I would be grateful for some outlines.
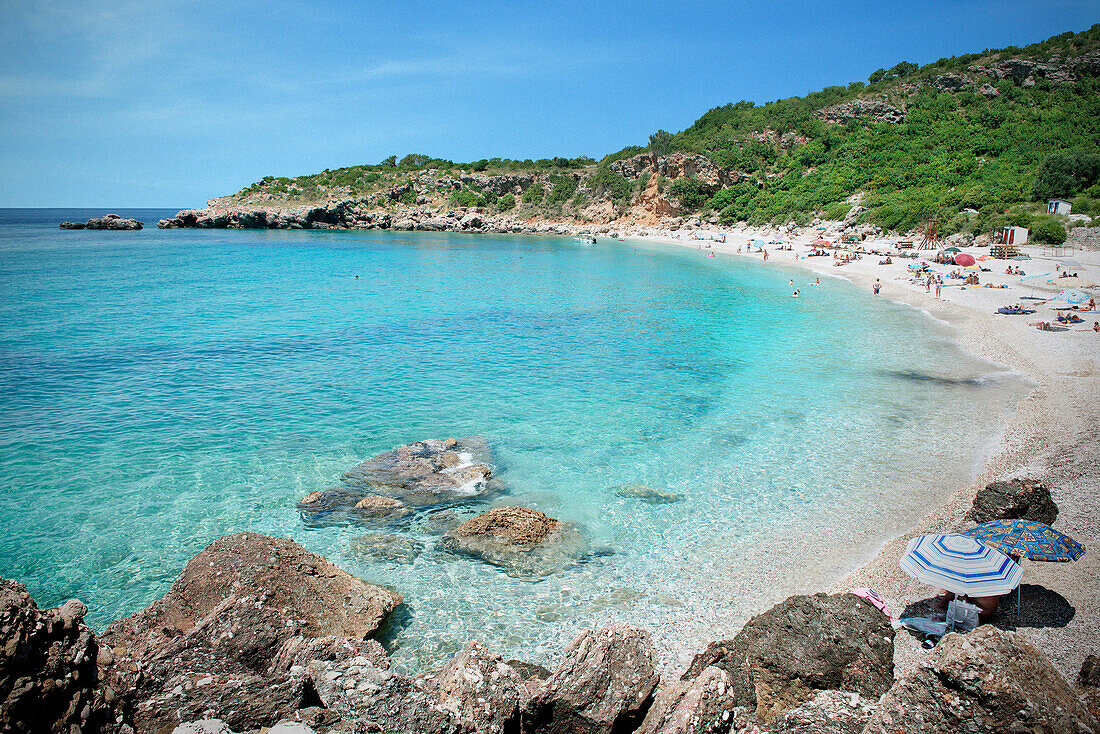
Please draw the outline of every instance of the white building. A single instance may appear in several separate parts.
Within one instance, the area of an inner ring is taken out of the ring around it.
[[[1028,239],[1028,229],[1021,227],[1004,227],[998,240],[997,244],[1006,245],[1021,245],[1026,243]]]
[[[1062,214],[1066,215],[1070,214],[1072,206],[1070,202],[1059,199],[1051,199],[1048,200],[1046,212],[1049,214]]]

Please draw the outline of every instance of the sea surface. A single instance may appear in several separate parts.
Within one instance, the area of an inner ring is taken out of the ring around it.
[[[250,530],[292,538],[363,579],[396,588],[407,601],[383,636],[398,668],[411,671],[438,664],[475,638],[505,655],[550,664],[579,629],[626,620],[650,628],[666,665],[679,666],[708,641],[730,635],[750,616],[793,592],[817,591],[916,521],[934,502],[974,476],[1027,386],[1019,376],[959,351],[941,323],[834,278],[812,287],[807,272],[732,256],[707,258],[699,250],[601,239],[594,247],[563,237],[340,231],[156,230],[155,221],[174,211],[114,210],[147,223],[140,232],[61,231],[56,225],[107,211],[0,209],[0,575],[24,582],[42,607],[80,597],[96,630],[162,596],[188,559],[221,534]],[[507,494],[383,528],[309,526],[295,507],[304,494],[334,485],[343,471],[376,454],[417,439],[484,436]],[[499,505],[530,506],[582,527],[592,552],[543,579],[516,578],[489,564],[437,550],[439,527]],[[388,532],[412,551],[392,562],[355,551],[357,536]],[[682,496],[681,501],[655,504],[617,494],[615,487],[634,484]]]

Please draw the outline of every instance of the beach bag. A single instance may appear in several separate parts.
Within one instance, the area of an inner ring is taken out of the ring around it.
[[[956,599],[949,603],[947,611],[946,620],[950,629],[959,631],[968,632],[976,628],[979,624],[980,608],[975,605]]]

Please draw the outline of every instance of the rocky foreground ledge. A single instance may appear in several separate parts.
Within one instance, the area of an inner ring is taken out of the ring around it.
[[[20,583],[0,579],[0,732],[211,734],[270,731],[282,734],[381,732],[523,734],[626,734],[880,732],[968,731],[1093,732],[1100,727],[1087,701],[1099,702],[1096,658],[1090,658],[1076,689],[1022,638],[987,626],[967,635],[947,635],[913,674],[894,679],[894,632],[886,617],[862,599],[848,594],[794,596],[749,621],[735,638],[710,644],[679,679],[661,680],[648,632],[626,624],[583,632],[567,646],[555,670],[501,657],[474,641],[444,666],[410,678],[395,673],[382,646],[374,638],[402,597],[397,592],[362,582],[291,541],[247,532],[218,539],[190,561],[164,597],[130,618],[113,622],[98,639],[83,622],[87,607],[73,599],[57,609],[39,610]]]

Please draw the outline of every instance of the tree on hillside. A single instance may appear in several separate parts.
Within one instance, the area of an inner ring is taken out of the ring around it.
[[[1100,154],[1083,152],[1080,149],[1048,155],[1039,166],[1033,191],[1034,198],[1038,200],[1073,196],[1093,185],[1100,177]]]
[[[665,130],[659,130],[650,136],[649,143],[650,151],[656,155],[663,155],[668,152],[673,135]]]
[[[379,165],[383,167],[390,167],[392,168],[397,166],[397,159],[395,155],[391,155],[381,161]]]
[[[422,167],[432,160],[430,156],[422,154],[416,154],[410,153],[402,158],[398,166],[403,169],[417,169]]]

